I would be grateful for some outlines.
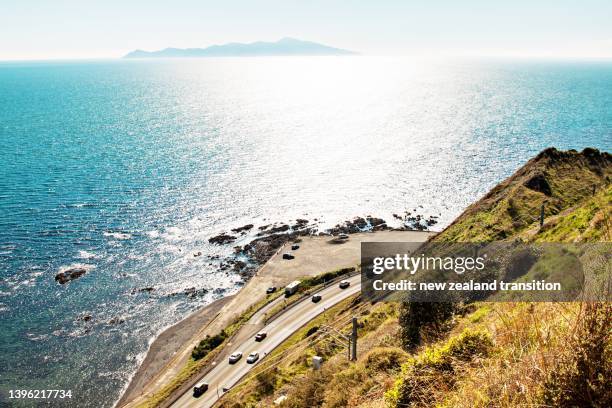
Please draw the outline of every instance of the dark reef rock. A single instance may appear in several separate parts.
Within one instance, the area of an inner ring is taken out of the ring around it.
[[[245,245],[245,253],[255,261],[261,264],[265,263],[269,258],[273,256],[278,249],[284,244],[293,238],[293,234],[273,234],[258,238],[250,242],[248,250]]]
[[[79,321],[88,322],[92,320],[92,315],[88,314],[82,314],[76,318],[76,321]]]
[[[154,287],[143,287],[145,288],[136,289],[132,289],[132,294],[141,293],[150,293],[156,290],[155,289]]]
[[[387,225],[385,220],[368,215],[366,218],[360,217],[356,217],[351,221],[345,221],[344,224],[339,224],[329,230],[328,232],[333,235],[342,234],[351,234],[370,230],[374,231],[378,231],[388,229]]]
[[[56,274],[55,279],[57,281],[61,284],[64,284],[68,282],[79,278],[88,272],[85,268],[72,268]]]
[[[222,233],[218,235],[209,239],[209,243],[221,245],[227,244],[232,242],[238,239],[234,236],[223,233]]]
[[[232,232],[237,233],[245,232],[250,230],[255,226],[252,224],[248,224],[241,227],[237,228],[231,230]]]
[[[208,293],[208,290],[204,288],[198,289],[194,288],[196,287],[192,287],[187,289],[183,292],[188,298],[194,298],[201,295]]]
[[[121,317],[112,317],[108,322],[109,326],[110,325],[122,324],[125,323],[125,319]]]
[[[258,236],[262,236],[266,234],[275,234],[288,231],[290,229],[289,225],[283,224],[279,225],[281,226],[274,226],[266,231],[264,233],[263,231],[257,234]]]
[[[296,223],[290,227],[294,230],[299,230],[304,228],[307,227],[307,226],[309,222],[307,219],[298,219],[300,218],[296,219]]]

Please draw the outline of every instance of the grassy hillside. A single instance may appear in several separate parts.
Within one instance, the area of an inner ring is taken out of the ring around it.
[[[513,175],[495,187],[484,197],[472,205],[435,239],[447,241],[485,241],[506,239],[538,223],[543,203],[546,217],[557,215],[596,193],[609,186],[612,176],[612,155],[593,149],[586,149],[582,152],[570,151],[565,152],[550,148],[545,150],[529,161]],[[548,236],[552,239],[559,237]]]
[[[222,407],[271,406],[276,399],[283,398],[282,407],[429,407],[600,406],[612,406],[612,342],[610,336],[612,305],[608,303],[478,303],[460,307],[437,321],[417,328],[422,342],[407,352],[401,339],[402,328],[398,321],[402,308],[396,303],[367,304],[356,297],[337,306],[296,334],[259,366],[250,377],[221,400]],[[444,241],[485,241],[501,239],[519,239],[530,242],[582,242],[611,241],[612,189],[611,184],[612,156],[590,149],[581,152],[547,149],[469,208],[452,225],[433,239]],[[350,316],[359,316],[359,361],[348,362],[344,342],[324,328],[331,325],[341,332],[348,332]],[[320,370],[312,369],[312,355],[324,356],[324,364]],[[546,202],[544,226],[540,228],[537,218],[542,202]]]

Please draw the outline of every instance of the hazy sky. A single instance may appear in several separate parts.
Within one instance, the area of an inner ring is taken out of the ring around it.
[[[556,57],[612,57],[612,0],[543,1],[533,0],[457,0],[453,1],[431,0],[414,1],[386,0],[353,1],[343,0],[225,0],[219,1],[185,0],[160,1],[128,0],[81,1],[73,0],[0,0],[0,59],[95,58],[118,57],[134,49],[154,50],[169,47],[204,47],[209,45],[237,41],[275,40],[286,36],[319,42],[368,54],[485,55],[510,55]]]

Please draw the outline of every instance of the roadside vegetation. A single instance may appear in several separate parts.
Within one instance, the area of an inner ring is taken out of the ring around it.
[[[275,292],[267,295],[258,302],[252,305],[228,326],[220,332],[212,336],[208,335],[193,348],[191,357],[176,377],[157,392],[148,397],[143,403],[139,404],[140,408],[156,407],[161,406],[175,393],[193,381],[194,376],[198,375],[205,369],[208,364],[214,360],[223,347],[232,337],[258,311],[267,304],[284,295],[282,288]],[[351,267],[328,272],[312,277],[303,278],[298,292],[286,301],[281,303],[266,313],[269,320],[276,314],[302,298],[300,295],[319,289],[331,281],[355,271],[355,267]]]
[[[438,303],[432,304],[365,303],[357,296],[344,301],[307,325],[257,366],[253,373],[220,400],[221,407],[270,407],[278,400],[280,407],[490,407],[541,406],[572,407],[581,406],[612,407],[612,307],[611,303],[579,303],[478,302],[467,304]],[[612,156],[592,149],[564,152],[548,148],[469,208],[434,241],[483,242],[495,240],[519,240],[527,242],[612,242]],[[333,338],[323,326],[332,326],[342,333],[347,333],[351,316],[359,318],[359,350],[357,362],[348,361],[346,344],[338,337]],[[312,359],[315,355],[323,357],[321,369],[314,370]],[[540,228],[539,217],[544,203],[544,225]]]

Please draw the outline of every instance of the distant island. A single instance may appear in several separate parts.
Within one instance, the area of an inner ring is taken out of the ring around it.
[[[283,38],[275,42],[265,42],[261,41],[250,43],[230,43],[222,45],[215,45],[205,48],[189,48],[185,49],[175,48],[168,48],[157,51],[150,51],[136,50],[127,54],[122,58],[185,58],[214,57],[255,56],[328,56],[357,55],[358,53],[317,43],[290,38]]]

